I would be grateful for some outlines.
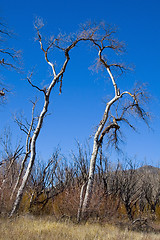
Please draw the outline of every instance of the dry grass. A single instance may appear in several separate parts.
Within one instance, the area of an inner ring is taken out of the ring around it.
[[[102,226],[98,224],[93,223],[93,224],[88,223],[79,225],[77,225],[68,221],[64,222],[57,222],[48,217],[38,218],[28,216],[26,217],[20,217],[16,219],[8,220],[10,219],[0,219],[0,240],[4,239],[6,240],[10,239],[15,240],[29,240],[44,239],[63,240],[67,239],[68,240],[109,240],[107,239],[120,240],[160,240],[160,234],[148,233],[139,233],[126,230],[121,230],[111,225],[106,224]]]

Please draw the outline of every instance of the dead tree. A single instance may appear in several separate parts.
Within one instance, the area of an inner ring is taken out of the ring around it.
[[[104,111],[103,116],[97,128],[94,138],[93,148],[91,157],[90,162],[89,177],[88,177],[86,190],[82,206],[82,216],[85,216],[91,199],[93,187],[95,169],[96,161],[99,150],[102,145],[105,136],[111,133],[111,141],[117,143],[117,133],[120,128],[120,122],[125,122],[129,125],[133,127],[129,122],[124,116],[127,112],[131,111],[135,111],[140,117],[146,121],[147,114],[144,112],[140,106],[140,97],[144,95],[140,88],[132,93],[128,91],[121,91],[117,84],[116,80],[113,74],[113,70],[117,69],[122,72],[126,69],[122,64],[114,63],[110,63],[106,56],[104,54],[108,49],[114,53],[123,52],[123,44],[114,39],[113,35],[115,31],[107,26],[106,28],[104,24],[99,24],[101,25],[91,27],[92,25],[84,26],[84,32],[89,33],[87,32],[92,32],[92,35],[87,39],[96,49],[98,53],[98,65],[104,68],[107,72],[113,85],[114,95],[112,99],[106,103],[106,106]],[[125,95],[128,103],[127,107],[122,104],[124,107],[120,115],[116,111],[115,115],[111,115],[111,107],[115,105],[118,101],[121,106],[121,102]]]
[[[54,47],[59,47],[58,43],[60,39],[55,37],[45,50],[42,40],[42,37],[40,33],[40,30],[41,26],[38,21],[35,25],[36,31],[37,29],[38,40],[40,44],[41,49],[44,54],[45,60],[49,65],[51,67],[53,75],[53,78],[48,88],[41,88],[33,83],[31,79],[32,75],[32,72],[31,74],[27,79],[31,86],[36,89],[43,94],[44,98],[44,103],[43,108],[39,116],[37,125],[32,135],[33,136],[30,136],[31,140],[30,145],[30,156],[29,163],[27,167],[26,171],[23,177],[22,182],[18,190],[15,202],[14,203],[13,208],[10,215],[11,217],[18,210],[24,191],[26,185],[29,177],[31,173],[32,168],[34,164],[36,153],[36,142],[40,132],[43,122],[45,116],[48,110],[50,96],[52,90],[56,84],[60,81],[62,82],[63,75],[65,71],[70,58],[69,57],[69,52],[73,47],[73,45],[71,45],[67,48],[62,50],[64,51],[65,56],[65,60],[62,66],[60,71],[57,73],[56,72],[54,64],[49,60],[48,55],[49,50]]]

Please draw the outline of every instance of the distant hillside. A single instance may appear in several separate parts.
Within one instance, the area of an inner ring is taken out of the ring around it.
[[[137,169],[138,172],[144,174],[144,173],[147,174],[147,173],[153,175],[151,174],[155,175],[159,175],[160,173],[160,168],[151,166],[152,165],[145,165]]]

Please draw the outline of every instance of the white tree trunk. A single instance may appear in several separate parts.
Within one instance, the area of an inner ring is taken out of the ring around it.
[[[85,214],[86,216],[88,206],[89,206],[92,195],[94,179],[95,167],[97,156],[99,149],[101,142],[100,144],[99,138],[100,134],[101,134],[104,127],[108,118],[108,116],[110,108],[114,102],[115,102],[122,96],[117,96],[117,93],[114,98],[110,101],[107,103],[105,111],[103,117],[97,130],[95,134],[93,148],[92,155],[90,161],[90,165],[88,181],[85,194],[83,203],[82,208],[82,212],[81,216],[85,218]]]
[[[84,190],[87,184],[87,182],[86,182],[82,185],[80,195],[80,201],[78,210],[77,219],[78,224],[79,223],[81,218],[81,214],[83,202],[83,198]]]
[[[97,140],[95,139],[94,141],[93,150],[90,162],[90,166],[89,173],[88,182],[85,195],[82,207],[82,216],[84,217],[86,213],[86,211],[89,205],[91,199],[93,186],[94,181],[94,177],[95,167],[97,156],[99,148],[99,144]]]
[[[24,190],[31,172],[34,162],[36,154],[36,140],[38,136],[43,123],[44,117],[47,111],[49,103],[49,99],[48,95],[45,95],[45,101],[44,106],[41,113],[39,117],[39,120],[36,129],[35,129],[31,143],[31,154],[28,166],[24,176],[23,177],[21,185],[18,190],[15,202],[14,203],[12,210],[10,214],[10,217],[12,217],[14,213],[15,214],[19,207],[23,194]]]
[[[127,92],[124,92],[120,95],[115,94],[115,96],[112,100],[108,102],[102,119],[98,128],[95,134],[93,148],[92,155],[90,160],[90,164],[89,175],[86,190],[84,198],[82,207],[81,216],[79,216],[79,220],[81,217],[85,218],[87,211],[87,209],[89,206],[92,195],[94,179],[95,167],[97,156],[99,149],[102,143],[101,140],[103,140],[103,138],[106,132],[107,131],[103,130],[104,127],[108,118],[109,111],[112,105],[120,98],[125,94],[129,94],[131,97],[135,97],[133,95],[126,91]]]
[[[33,102],[32,114],[32,118],[28,133],[27,132],[26,145],[26,152],[21,164],[21,166],[17,180],[15,185],[11,194],[10,200],[12,200],[14,194],[20,182],[25,166],[25,164],[29,156],[30,152],[30,146],[31,142],[30,135],[33,127],[34,121],[34,110],[36,105],[36,101],[34,104]]]
[[[48,109],[50,94],[55,85],[58,81],[59,81],[60,77],[62,82],[63,75],[66,69],[67,64],[70,59],[69,55],[69,51],[75,46],[74,44],[68,47],[65,51],[65,55],[66,59],[59,73],[57,74],[56,75],[54,64],[53,64],[48,60],[48,56],[47,56],[49,48],[48,46],[47,50],[44,50],[41,39],[41,35],[39,34],[39,30],[37,30],[38,32],[39,40],[41,48],[45,55],[45,59],[47,63],[51,66],[53,73],[54,77],[47,90],[43,90],[36,86],[32,84],[31,80],[28,77],[28,82],[30,83],[32,87],[34,87],[40,91],[44,93],[45,100],[44,101],[44,105],[39,117],[38,121],[37,126],[34,132],[31,140],[30,151],[30,158],[28,166],[26,171],[22,179],[22,182],[18,190],[15,202],[14,203],[10,216],[11,217],[16,213],[19,207],[27,182],[32,170],[33,165],[35,160],[36,152],[36,141],[41,129],[45,115],[46,115]]]

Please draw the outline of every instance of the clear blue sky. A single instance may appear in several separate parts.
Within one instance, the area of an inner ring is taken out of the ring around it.
[[[22,110],[29,119],[32,105],[28,101],[33,98],[35,94],[39,96],[34,89],[32,89],[24,79],[30,70],[35,66],[35,72],[34,79],[40,83],[45,80],[47,84],[49,80],[49,69],[43,58],[38,42],[34,42],[35,34],[33,26],[33,21],[36,16],[42,17],[46,23],[46,34],[50,35],[56,33],[60,30],[69,33],[77,30],[79,24],[89,20],[98,22],[103,20],[107,23],[118,26],[118,38],[126,43],[128,53],[123,56],[126,63],[135,64],[135,71],[124,78],[121,83],[124,88],[129,89],[136,81],[148,83],[148,88],[152,96],[151,102],[149,106],[153,117],[151,124],[153,131],[148,129],[146,126],[139,123],[139,132],[138,134],[125,128],[126,144],[122,146],[125,153],[129,156],[137,155],[137,160],[142,161],[146,158],[147,162],[156,165],[160,160],[160,144],[159,140],[160,132],[160,75],[159,71],[160,59],[160,0],[121,0],[110,1],[106,0],[70,1],[47,1],[29,1],[14,1],[8,0],[7,2],[3,1],[0,8],[0,15],[7,23],[10,28],[18,35],[10,42],[13,47],[22,50],[24,74],[18,74],[14,72],[3,71],[1,75],[4,81],[12,88],[13,94],[9,95],[7,104],[4,106],[0,106],[0,131],[3,132],[4,127],[10,125],[13,133],[13,141],[17,141],[21,136],[17,126],[13,122],[11,114]],[[64,77],[63,87],[61,96],[58,95],[58,88],[54,91],[50,103],[49,112],[52,114],[46,118],[38,140],[37,148],[38,152],[44,159],[49,157],[52,153],[55,147],[59,144],[63,152],[67,154],[74,148],[76,138],[83,144],[93,132],[94,128],[100,121],[105,106],[103,100],[106,96],[110,95],[112,90],[110,83],[94,74],[89,71],[88,67],[93,64],[93,58],[94,54],[86,49],[84,54],[79,46],[71,55],[71,59]],[[56,59],[50,59],[52,62]]]

